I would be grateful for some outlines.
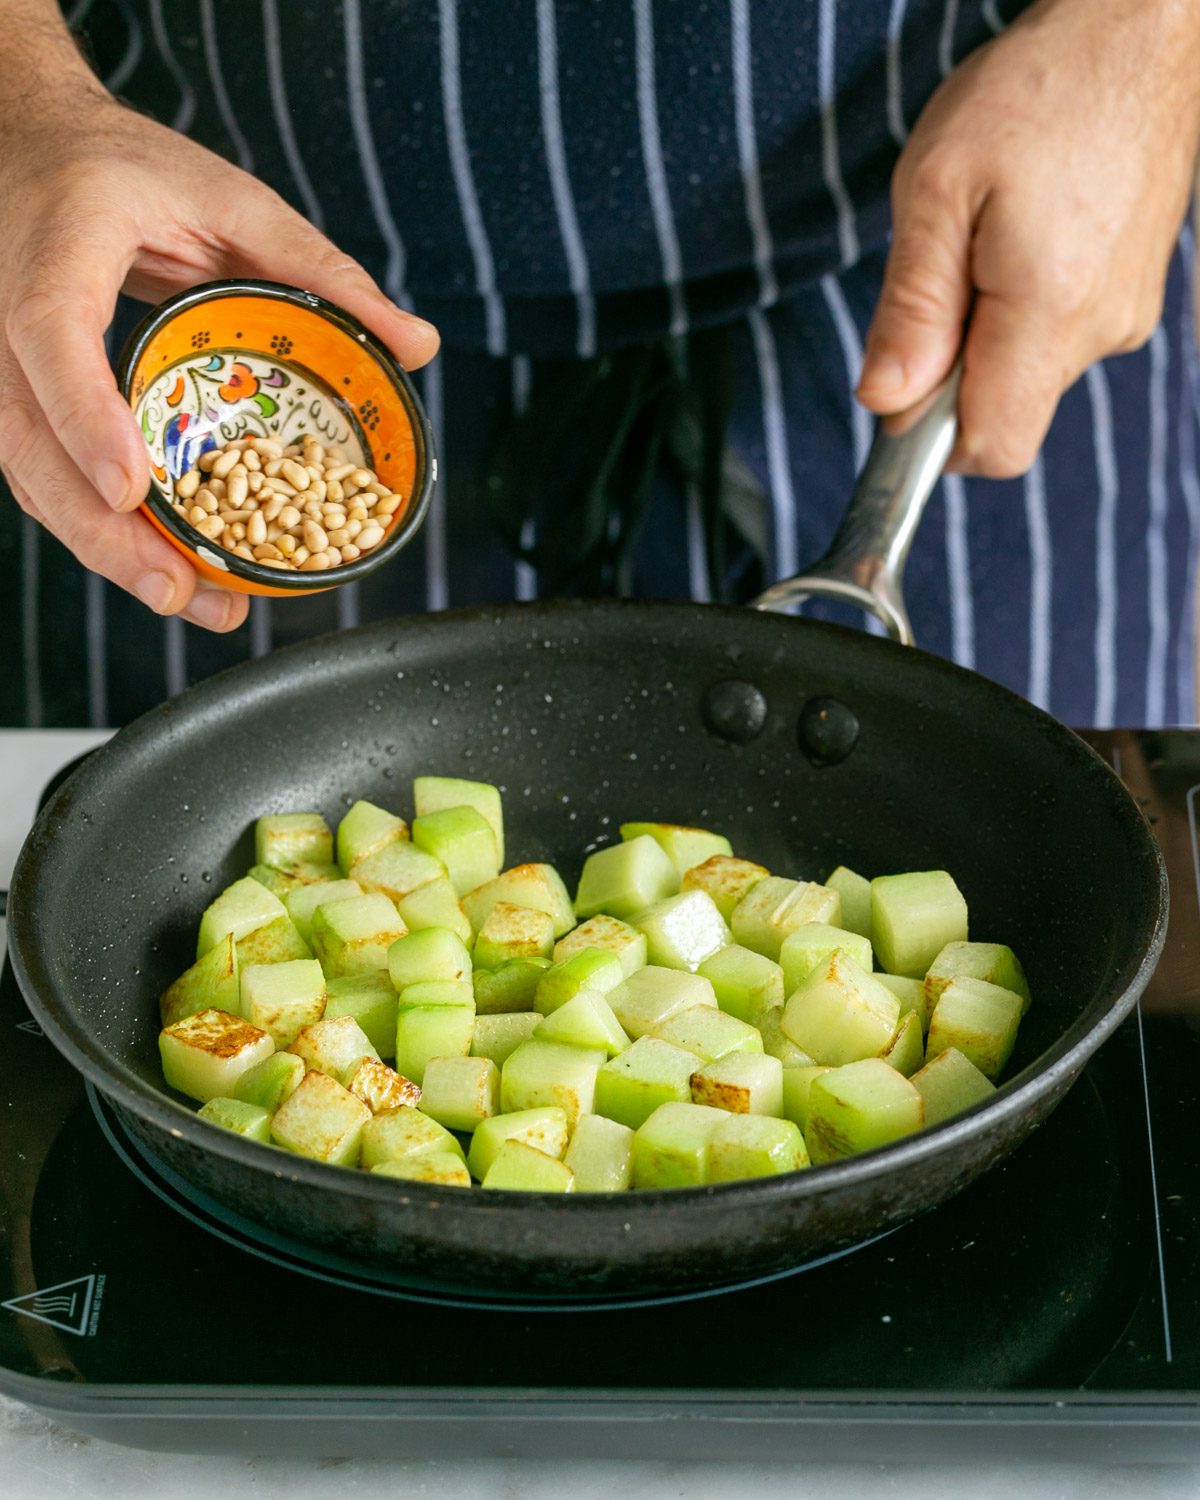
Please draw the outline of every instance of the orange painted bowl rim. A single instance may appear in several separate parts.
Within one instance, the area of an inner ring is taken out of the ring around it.
[[[367,575],[401,550],[420,528],[428,511],[437,475],[437,461],[430,422],[413,383],[394,355],[352,314],[316,294],[289,285],[250,278],[214,280],[186,289],[151,309],[127,338],[117,361],[116,376],[121,394],[132,409],[132,376],[144,350],[157,333],[179,313],[204,302],[241,295],[285,302],[313,311],[340,328],[368,350],[392,386],[409,419],[414,437],[415,467],[412,491],[407,507],[379,545],[360,558],[316,574],[273,569],[221,550],[230,574],[273,591],[309,593],[351,583]],[[192,554],[212,546],[149,484],[144,504],[159,522]]]

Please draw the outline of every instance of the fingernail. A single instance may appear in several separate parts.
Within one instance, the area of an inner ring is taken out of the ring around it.
[[[198,587],[186,611],[189,618],[202,627],[219,631],[227,625],[232,602],[228,594],[222,589]]]
[[[869,389],[879,395],[886,395],[901,389],[905,382],[905,370],[900,360],[889,354],[872,355],[865,365],[860,378],[858,390]]]
[[[135,595],[151,609],[157,613],[164,613],[168,608],[176,591],[174,581],[167,573],[155,570],[141,575],[134,586]]]
[[[110,460],[102,460],[96,470],[96,484],[103,498],[113,509],[123,509],[132,489],[131,481],[127,473],[116,463]]]

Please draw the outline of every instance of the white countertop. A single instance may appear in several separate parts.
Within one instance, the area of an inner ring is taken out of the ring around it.
[[[302,1461],[151,1454],[72,1434],[20,1404],[0,1397],[0,1497],[4,1500],[91,1500],[202,1500],[248,1489],[263,1500],[338,1497],[411,1495],[430,1500],[609,1500],[617,1492],[626,1500],[668,1500],[793,1500],[797,1495],[856,1498],[871,1494],[890,1500],[1010,1500],[1015,1492],[1025,1500],[1099,1500],[1111,1496],[1195,1500],[1200,1496],[1200,1466],[1022,1465],[739,1464],[729,1465],[635,1462],[425,1461],[331,1459]],[[59,766],[105,737],[93,731],[0,731],[0,882],[5,887],[42,785]]]

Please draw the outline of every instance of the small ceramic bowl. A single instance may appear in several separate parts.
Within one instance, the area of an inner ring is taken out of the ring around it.
[[[249,594],[285,596],[318,592],[359,579],[392,558],[417,532],[428,508],[438,468],[429,424],[410,378],[380,341],[347,312],[304,290],[265,281],[229,280],[206,283],[179,294],[153,309],[127,340],[117,366],[117,381],[139,424],[150,458],[152,482],[142,509],[148,518],[209,582]],[[287,444],[314,432],[325,446],[336,444],[405,499],[387,526],[384,540],[357,560],[317,573],[273,569],[242,558],[208,541],[172,506],[173,484],[206,450],[243,436],[271,437]]]

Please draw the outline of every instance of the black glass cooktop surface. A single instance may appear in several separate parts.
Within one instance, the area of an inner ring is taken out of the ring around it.
[[[1094,735],[1153,818],[1171,872],[1172,914],[1167,950],[1150,991],[1046,1124],[1009,1159],[925,1217],[854,1251],[758,1286],[670,1304],[590,1310],[497,1309],[412,1293],[234,1222],[143,1155],[108,1107],[39,1034],[7,967],[0,982],[0,1388],[78,1429],[151,1448],[328,1454],[884,1458],[986,1453],[1168,1459],[1200,1456],[1200,894],[1195,798],[1200,791],[1200,733]]]

